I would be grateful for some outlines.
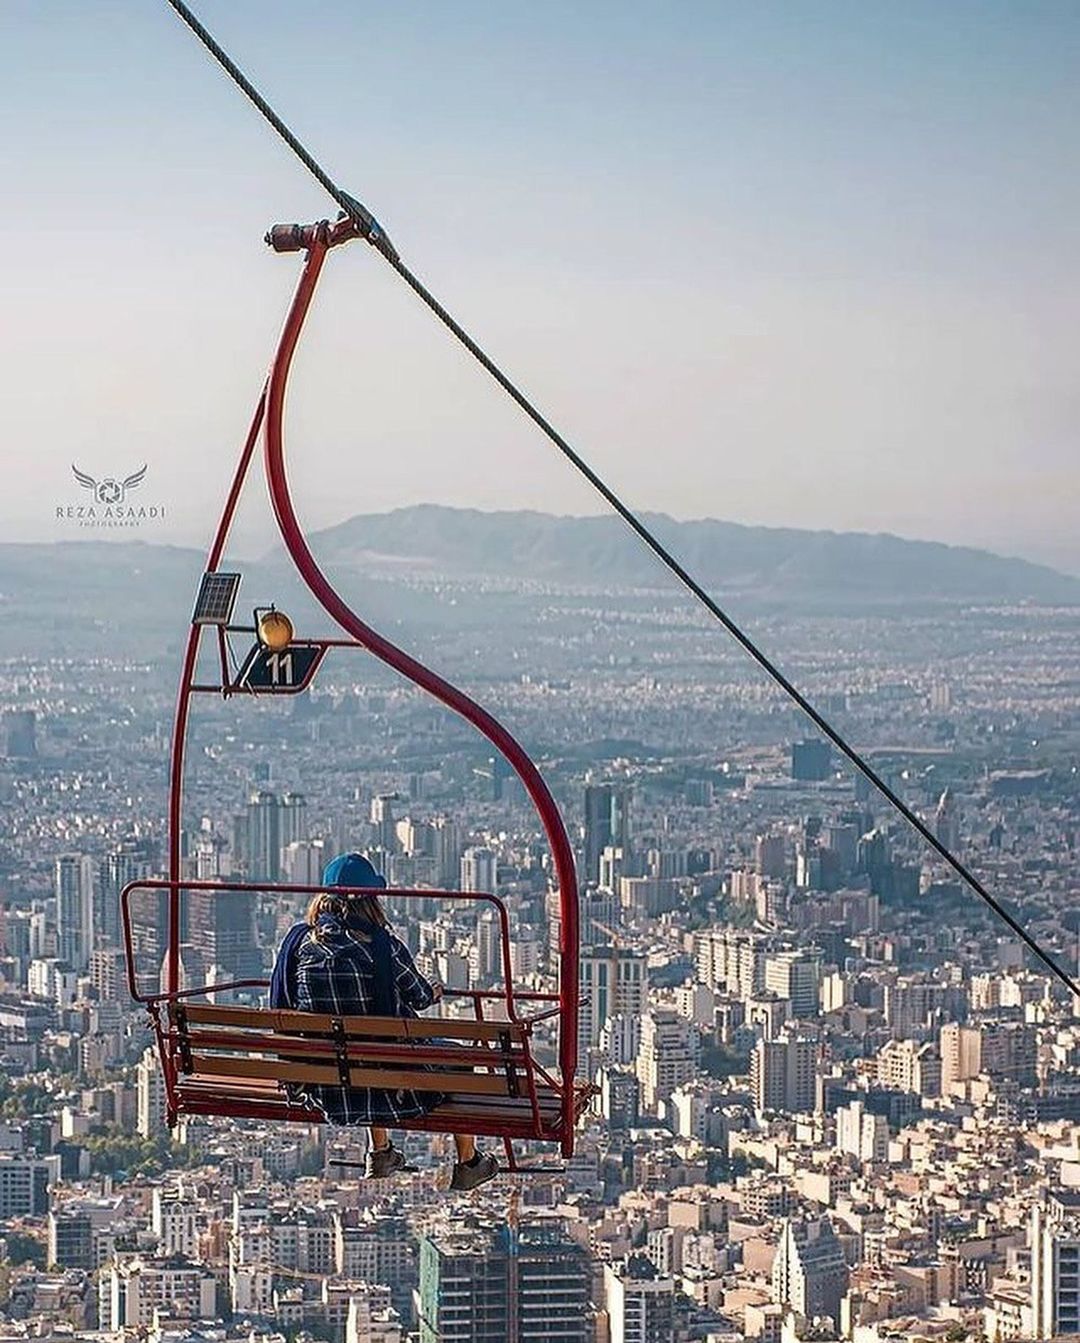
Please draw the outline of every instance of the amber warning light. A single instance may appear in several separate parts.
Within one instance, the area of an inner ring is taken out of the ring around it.
[[[290,619],[284,613],[271,608],[271,610],[262,615],[257,625],[257,636],[261,645],[272,652],[283,652],[291,643],[294,636],[294,628]]]

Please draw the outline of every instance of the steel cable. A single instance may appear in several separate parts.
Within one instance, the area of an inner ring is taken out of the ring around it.
[[[700,603],[842,754],[895,809],[954,872],[1020,938],[1023,943],[1071,993],[1080,997],[1080,986],[1028,932],[1004,906],[840,734],[694,578],[633,511],[596,472],[457,321],[402,260],[370,210],[339,187],[290,130],[182,0],[166,0],[298,158],[425,305],[479,363],[693,597]]]

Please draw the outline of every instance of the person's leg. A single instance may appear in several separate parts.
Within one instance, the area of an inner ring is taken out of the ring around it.
[[[385,1127],[372,1125],[369,1130],[370,1136],[370,1145],[366,1160],[366,1173],[369,1178],[386,1178],[406,1168],[406,1159],[404,1153],[392,1145],[388,1131]]]
[[[498,1161],[489,1154],[483,1154],[477,1150],[475,1136],[467,1134],[454,1134],[457,1159],[451,1176],[450,1189],[456,1191],[465,1191],[473,1189],[495,1177],[499,1171]]]

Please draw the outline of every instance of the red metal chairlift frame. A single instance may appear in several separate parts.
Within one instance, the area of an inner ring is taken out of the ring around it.
[[[196,1099],[184,1092],[184,1038],[168,1015],[169,1005],[193,998],[240,990],[266,990],[269,981],[262,979],[237,980],[175,991],[144,992],[140,987],[130,897],[140,890],[165,890],[171,894],[175,884],[162,878],[131,881],[121,892],[121,915],[130,997],[147,1008],[163,1068],[167,1114],[171,1123],[181,1116],[207,1114],[288,1122],[322,1123],[322,1114],[282,1092],[257,1098],[224,1098],[209,1091]],[[529,1119],[525,1125],[520,1114],[507,1121],[470,1114],[469,1124],[480,1133],[505,1139],[534,1137],[547,1142],[562,1142],[561,1107],[555,1123],[542,1115],[541,1092],[562,1098],[562,1084],[534,1056],[530,1044],[533,1027],[562,1013],[558,992],[516,991],[506,973],[502,991],[447,990],[445,996],[470,1001],[475,1021],[496,1023],[503,1020],[524,1030],[527,1043],[517,1082],[528,1105]],[[503,900],[491,894],[412,888],[379,889],[375,894],[410,900],[441,900],[485,904],[497,911],[501,958],[505,969],[509,964],[511,942],[509,916]],[[467,1050],[411,1043],[403,1046],[387,1042],[366,1049],[386,1063],[400,1062],[451,1065],[472,1063],[476,1055]],[[185,880],[179,884],[182,891],[234,892],[309,897],[328,889],[322,886],[224,881]],[[199,1039],[238,1055],[274,1042],[256,1039],[246,1028],[224,1025]],[[400,1126],[442,1132],[447,1126],[436,1110],[404,1123]],[[305,1053],[332,1054],[333,1046],[307,1037],[301,1046]],[[506,1016],[485,1016],[485,1003],[501,1007]],[[510,1169],[536,1169],[518,1165],[509,1146]],[[540,1010],[521,1012],[519,1004],[536,1004]],[[268,1025],[276,1014],[267,1009]],[[485,1059],[485,1067],[498,1061]]]
[[[361,647],[426,691],[476,728],[507,759],[535,806],[551,849],[560,901],[559,991],[552,995],[514,994],[510,983],[509,930],[505,908],[495,896],[487,896],[499,912],[504,957],[505,993],[490,996],[501,998],[512,1021],[517,1001],[538,998],[556,1003],[559,1020],[558,1079],[542,1072],[544,1083],[560,1095],[557,1128],[543,1132],[538,1121],[532,1138],[559,1143],[563,1157],[572,1156],[578,1103],[576,1089],[577,1053],[579,922],[577,881],[571,846],[556,803],[535,764],[510,732],[478,703],[375,631],[350,609],[320,569],[306,541],[291,498],[285,465],[283,428],[284,402],[291,363],[328,250],[360,236],[352,219],[301,226],[275,226],[266,237],[275,251],[303,251],[305,260],[266,382],[259,398],[221,516],[208,553],[206,572],[218,571],[236,509],[259,438],[263,435],[265,471],[273,510],[284,545],[310,592],[346,635],[345,639],[306,641],[323,647]],[[185,750],[192,694],[201,693],[229,694],[238,688],[229,684],[225,629],[217,629],[223,685],[198,684],[195,679],[203,626],[193,623],[188,632],[175,709],[170,766],[167,881],[132,883],[121,896],[132,997],[149,1007],[161,1055],[167,1094],[175,1096],[178,1068],[174,1041],[162,1024],[162,1006],[184,997],[224,990],[227,984],[186,991],[180,988],[180,889],[239,889],[300,895],[320,889],[312,887],[191,882],[181,880],[181,835]],[[132,890],[156,886],[168,891],[168,940],[163,994],[141,995],[135,976],[128,901]],[[465,893],[388,891],[383,894],[408,898],[462,898]],[[474,1012],[482,1020],[484,994],[473,994]],[[225,1102],[215,1113],[245,1117]],[[534,1114],[536,1078],[530,1076]],[[438,1130],[436,1113],[430,1127]]]

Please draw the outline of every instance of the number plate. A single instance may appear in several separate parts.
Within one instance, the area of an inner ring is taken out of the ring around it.
[[[247,656],[236,680],[235,689],[261,693],[295,694],[305,690],[312,680],[325,651],[324,646],[316,644],[293,644],[282,650],[274,652],[257,644]]]

